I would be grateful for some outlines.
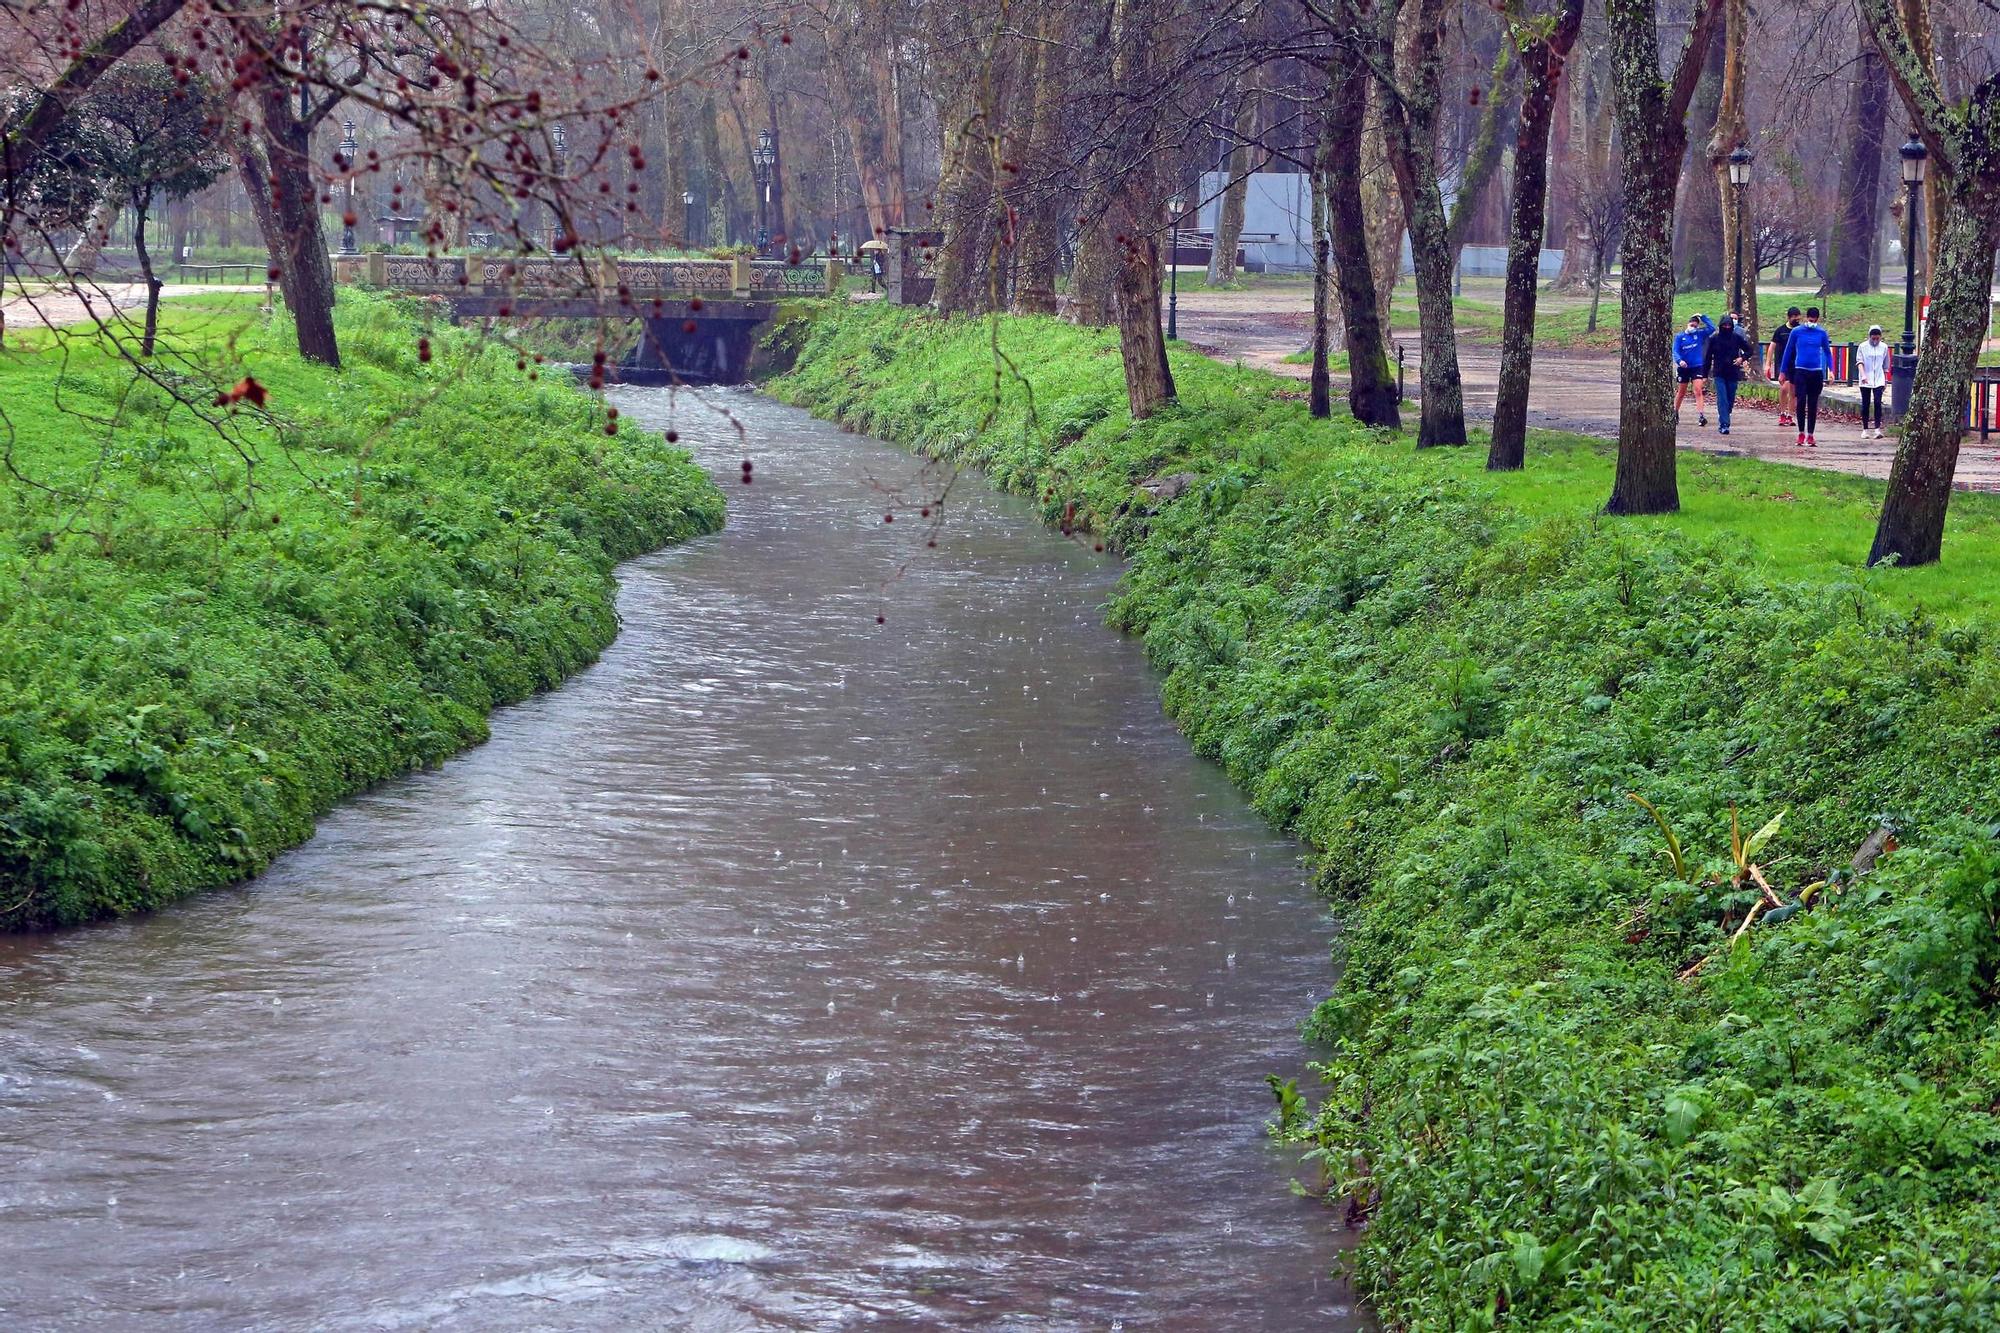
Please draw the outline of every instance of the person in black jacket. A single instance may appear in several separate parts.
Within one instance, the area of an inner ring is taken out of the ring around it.
[[[1719,435],[1728,435],[1736,396],[1741,380],[1748,370],[1755,350],[1738,325],[1734,316],[1725,315],[1708,343],[1704,370],[1715,387]]]

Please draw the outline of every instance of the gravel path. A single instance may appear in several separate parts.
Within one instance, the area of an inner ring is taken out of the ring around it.
[[[9,295],[0,300],[0,327],[9,330],[40,326],[53,328],[81,324],[144,306],[146,289],[141,282],[109,282],[88,289],[80,294],[68,288]],[[176,284],[164,289],[163,301],[202,293],[257,291],[257,287],[242,285]]]
[[[1310,288],[1300,287],[1255,287],[1241,291],[1185,291],[1179,297],[1178,323],[1182,340],[1209,355],[1304,379],[1308,368],[1282,360],[1308,343],[1310,322]],[[1779,428],[1774,405],[1740,402],[1729,437],[1716,434],[1711,401],[1708,428],[1699,427],[1691,404],[1682,416],[1680,447],[1727,456],[1749,456],[1886,479],[1895,453],[1895,440],[1862,440],[1857,397],[1849,394],[1843,402],[1829,394],[1813,450],[1798,449],[1792,428]],[[1542,350],[1535,357],[1529,419],[1532,426],[1616,439],[1620,385],[1617,354]],[[1499,348],[1462,336],[1458,348],[1468,416],[1475,421],[1489,421],[1498,378]],[[1969,434],[1958,463],[1956,484],[1962,489],[2000,490],[2000,435],[1988,442]],[[1399,329],[1394,337],[1407,348],[1407,388],[1414,397],[1419,381],[1417,331]]]

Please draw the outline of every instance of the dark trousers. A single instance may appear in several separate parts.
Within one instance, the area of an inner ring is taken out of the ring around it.
[[[1732,413],[1740,383],[1738,379],[1717,375],[1713,381],[1716,397],[1718,427],[1725,432],[1730,428]]]
[[[1809,436],[1814,435],[1821,395],[1824,389],[1826,376],[1823,370],[1796,370],[1791,371],[1791,379],[1797,394],[1799,431]]]
[[[1883,424],[1883,399],[1886,386],[1861,387],[1862,407],[1862,422],[1864,429],[1881,429]]]

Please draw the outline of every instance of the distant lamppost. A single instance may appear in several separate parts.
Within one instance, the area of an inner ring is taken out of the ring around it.
[[[1734,281],[1731,311],[1740,315],[1744,309],[1744,267],[1743,242],[1745,215],[1745,193],[1750,180],[1753,155],[1747,147],[1739,144],[1728,156],[1728,173],[1733,189],[1735,209],[1734,226]]]
[[[693,248],[693,229],[692,208],[693,196],[691,191],[684,189],[681,195],[681,200],[683,204],[683,242],[684,248]]]
[[[772,131],[765,129],[758,132],[756,145],[751,152],[753,169],[758,191],[758,228],[756,248],[758,254],[764,253],[770,244],[769,218],[773,172],[776,156]]]
[[[559,198],[567,166],[566,130],[562,124],[556,123],[551,128],[552,156],[552,185],[547,228],[547,248],[553,253],[559,236],[560,224]]]
[[[1913,128],[1909,139],[1900,148],[1902,175],[1907,191],[1904,252],[1906,273],[1905,282],[1905,323],[1900,347],[1895,358],[1892,385],[1892,412],[1900,420],[1907,410],[1917,362],[1915,315],[1916,240],[1922,187],[1925,178],[1927,149]]]
[[[348,119],[343,121],[343,137],[339,145],[345,179],[345,204],[340,254],[353,256],[359,252],[356,230],[356,207],[355,163],[358,150],[354,121]]]
[[[1170,243],[1168,260],[1170,287],[1167,340],[1177,340],[1177,269],[1178,234],[1184,202],[1183,196],[1177,193],[1169,199],[1170,221]]]

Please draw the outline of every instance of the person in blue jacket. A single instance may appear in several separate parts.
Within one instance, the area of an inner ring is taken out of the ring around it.
[[[1786,343],[1782,369],[1795,388],[1798,406],[1798,447],[1816,447],[1815,433],[1819,403],[1827,378],[1833,367],[1832,339],[1820,322],[1820,309],[1814,305],[1805,311],[1805,323],[1793,329]]]
[[[1699,425],[1706,426],[1705,399],[1705,384],[1708,341],[1715,331],[1715,326],[1706,315],[1698,313],[1689,319],[1686,329],[1675,338],[1673,349],[1678,383],[1675,401],[1675,410],[1677,419],[1691,385],[1696,399]]]

